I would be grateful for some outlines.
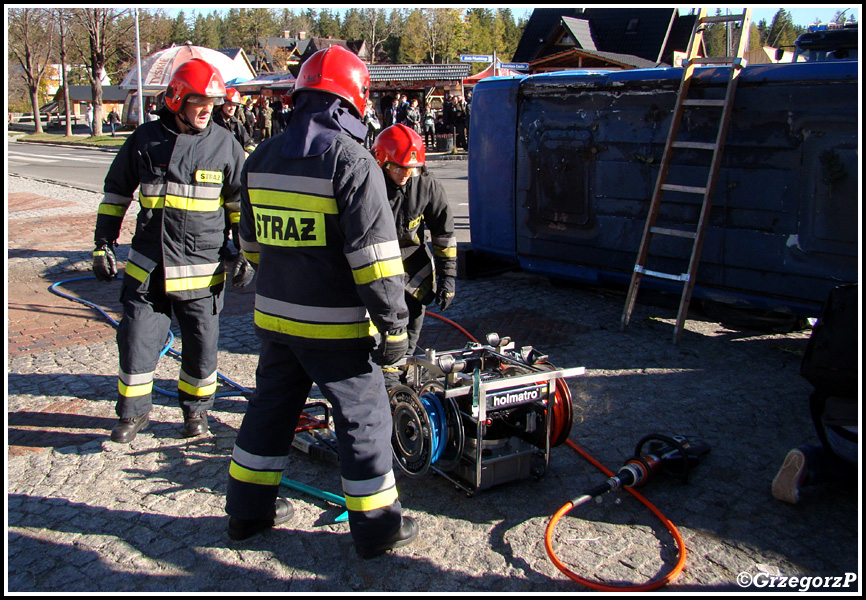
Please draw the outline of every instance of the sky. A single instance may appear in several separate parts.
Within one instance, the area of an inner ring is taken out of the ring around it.
[[[858,22],[860,5],[849,5],[840,7],[817,5],[798,5],[785,6],[791,14],[795,25],[806,26],[819,19],[823,22],[830,22],[837,12],[849,9],[845,16],[853,14]],[[781,7],[777,5],[753,5],[752,21],[757,23],[765,19],[769,25],[773,18]],[[230,9],[231,5],[217,5],[206,7],[199,6],[191,7],[163,7],[172,16],[183,10],[188,17],[194,11],[198,13],[208,13],[215,9],[221,11]],[[516,18],[529,16],[535,6],[515,5],[509,7]],[[350,5],[335,4],[328,7],[342,14]],[[742,11],[742,6],[728,7],[723,6],[722,11],[729,10],[733,13],[738,13]],[[691,8],[679,7],[681,14],[687,14]],[[716,7],[710,7],[707,12],[712,15],[716,13]],[[287,7],[296,10],[306,10],[308,7]],[[561,5],[535,5],[539,7],[557,7]],[[351,5],[360,8],[377,5]],[[158,6],[145,6],[145,8],[158,8]],[[324,7],[309,7],[319,10]],[[475,5],[482,8],[488,5]],[[588,6],[606,6],[604,5],[584,5]],[[394,8],[386,4],[385,8]],[[438,7],[443,5],[433,4]]]

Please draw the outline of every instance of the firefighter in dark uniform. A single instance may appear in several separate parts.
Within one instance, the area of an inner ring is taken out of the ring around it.
[[[405,294],[409,315],[407,356],[414,354],[423,324],[425,307],[435,300],[442,312],[448,307],[455,296],[457,267],[456,246],[452,212],[447,202],[444,188],[425,168],[425,145],[421,136],[408,126],[397,124],[384,129],[376,139],[372,148],[373,155],[384,171],[389,202],[394,215],[406,278]],[[385,367],[385,375],[390,386],[406,376],[398,367]],[[433,250],[432,256],[425,239],[425,228],[430,231]]]
[[[293,94],[295,107],[285,132],[262,143],[247,160],[242,177],[240,234],[243,253],[258,270],[254,322],[262,342],[256,377],[256,387],[239,430],[230,465],[226,504],[229,537],[238,540],[292,519],[294,508],[277,494],[298,420],[314,381],[332,406],[343,488],[356,552],[365,559],[409,543],[417,536],[418,525],[410,516],[403,517],[392,468],[390,407],[380,366],[395,363],[405,355],[407,315],[403,292],[403,269],[394,222],[387,200],[384,177],[369,152],[361,145],[367,130],[362,120],[369,91],[369,74],[362,60],[345,48],[334,46],[314,53],[301,67]]]
[[[111,434],[111,441],[127,444],[148,424],[155,367],[168,335],[172,314],[176,316],[182,335],[182,358],[177,391],[184,418],[184,436],[193,437],[208,432],[207,411],[212,408],[217,384],[217,345],[225,275],[223,260],[228,258],[229,215],[226,206],[232,204],[239,209],[240,177],[244,158],[242,148],[225,129],[209,125],[213,106],[224,98],[226,88],[218,72],[206,61],[195,58],[181,65],[172,76],[158,120],[140,125],[122,146],[108,172],[96,222],[93,270],[97,280],[110,281],[118,274],[114,250],[123,219],[139,187],[139,211],[121,289],[123,315],[117,333],[119,372],[117,412],[120,419]]]

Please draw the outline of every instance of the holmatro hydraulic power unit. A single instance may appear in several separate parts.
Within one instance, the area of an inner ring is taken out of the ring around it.
[[[540,478],[547,472],[550,449],[563,443],[569,436],[573,420],[572,396],[564,378],[585,374],[585,367],[558,370],[547,361],[547,357],[529,345],[516,350],[511,340],[492,333],[487,336],[487,344],[469,343],[463,349],[448,351],[426,350],[425,355],[407,358],[407,378],[412,384],[393,386],[389,391],[394,427],[392,437],[393,453],[400,468],[409,476],[421,477],[431,470],[449,480],[470,495],[495,485],[531,477]]]

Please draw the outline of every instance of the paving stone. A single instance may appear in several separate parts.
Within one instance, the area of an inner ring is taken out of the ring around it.
[[[445,479],[432,474],[413,478],[396,471],[403,509],[419,521],[423,533],[415,544],[367,562],[356,558],[347,525],[333,520],[342,511],[322,501],[281,487],[297,508],[295,521],[240,543],[227,539],[224,506],[228,461],[247,401],[228,384],[220,389],[237,395],[216,399],[209,436],[189,441],[180,436],[182,417],[175,398],[156,396],[151,425],[128,446],[107,441],[115,416],[117,358],[114,327],[94,310],[46,291],[52,283],[88,275],[93,224],[100,195],[10,176],[8,182],[7,498],[9,575],[6,589],[16,593],[75,592],[242,592],[305,593],[400,592],[563,594],[587,590],[561,573],[548,558],[542,541],[550,516],[573,497],[605,480],[601,473],[565,445],[553,449],[547,475],[488,489],[470,498]],[[618,331],[624,295],[614,290],[555,286],[543,278],[519,273],[459,281],[457,299],[445,315],[479,338],[494,331],[547,353],[558,367],[585,366],[586,376],[568,379],[576,408],[571,438],[612,470],[627,461],[640,437],[652,432],[701,436],[713,448],[685,484],[662,477],[640,490],[681,529],[689,552],[686,568],[668,591],[738,591],[737,574],[771,568],[786,576],[858,576],[859,497],[855,486],[824,485],[797,507],[773,500],[769,485],[789,448],[818,441],[806,406],[811,387],[798,373],[809,331],[784,334],[733,330],[696,314],[678,346],[670,343],[674,310],[639,303],[627,333]],[[554,530],[554,546],[577,574],[641,583],[676,562],[672,537],[639,502],[620,490],[572,510]],[[228,292],[221,322],[220,373],[250,390],[254,385],[258,347],[251,316],[255,288]],[[294,452],[286,476],[338,494],[341,480],[334,467]],[[119,284],[82,280],[62,286],[73,294],[119,316]],[[468,338],[451,326],[429,316],[420,345],[443,350],[461,348]],[[157,385],[173,391],[180,363],[164,356],[157,369]],[[135,219],[126,219],[118,256],[125,260]]]

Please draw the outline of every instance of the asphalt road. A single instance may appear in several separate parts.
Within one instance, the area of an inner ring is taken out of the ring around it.
[[[10,142],[7,156],[9,173],[41,181],[66,185],[83,190],[102,192],[104,179],[117,151],[109,149],[94,149],[72,146]],[[459,244],[470,242],[468,199],[468,160],[442,160],[432,154],[427,167],[444,187],[455,218],[455,228]]]

